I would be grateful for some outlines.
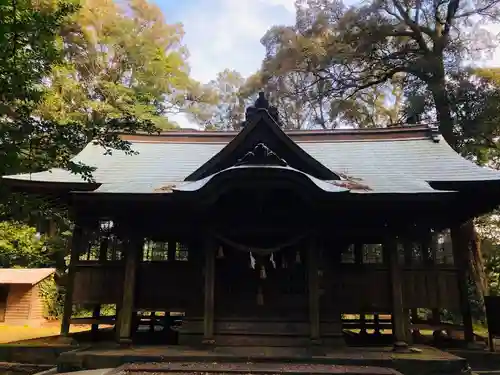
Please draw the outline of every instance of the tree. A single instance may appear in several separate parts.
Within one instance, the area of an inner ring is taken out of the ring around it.
[[[194,116],[195,120],[208,130],[239,130],[242,122],[244,121],[245,109],[248,102],[245,97],[241,95],[241,91],[245,83],[245,79],[236,71],[227,69],[217,74],[216,80],[212,80],[205,88],[205,102],[197,106],[198,111],[194,112]]]
[[[49,88],[38,108],[38,112],[42,118],[56,121],[60,123],[75,122],[83,124],[104,122],[130,115],[137,119],[150,121],[159,128],[166,129],[178,126],[167,117],[184,110],[189,111],[190,103],[203,99],[203,91],[198,83],[190,79],[187,61],[188,52],[182,41],[184,33],[181,24],[167,24],[160,9],[146,0],[130,0],[120,3],[109,0],[85,0],[82,9],[74,16],[74,23],[67,25],[61,32],[64,42],[65,63],[54,67],[49,80]]]
[[[43,237],[36,233],[36,229],[25,224],[17,222],[0,222],[0,267],[4,268],[19,267],[46,267],[52,265],[50,261],[51,255]]]
[[[284,121],[293,123],[284,125],[289,128],[335,128],[339,126],[370,127],[386,126],[399,120],[399,114],[402,103],[402,91],[401,80],[398,75],[384,84],[363,89],[346,96],[338,95],[335,89],[336,81],[319,78],[317,73],[312,67],[319,63],[326,53],[321,43],[330,36],[327,28],[309,30],[304,16],[299,13],[296,25],[292,27],[274,27],[265,34],[261,41],[266,49],[266,56],[258,76],[261,80],[253,83],[268,90],[283,114]]]
[[[280,74],[292,71],[306,72],[314,77],[313,84],[323,81],[329,82],[328,95],[343,98],[349,98],[366,89],[388,83],[396,76],[401,75],[410,80],[417,80],[425,86],[433,99],[436,116],[444,136],[451,145],[455,146],[457,138],[450,100],[445,80],[448,75],[459,71],[462,58],[471,52],[467,45],[472,39],[473,31],[480,36],[474,39],[474,46],[486,47],[478,26],[486,19],[496,19],[498,8],[496,0],[486,0],[474,3],[455,0],[439,1],[423,0],[413,3],[396,0],[373,1],[358,7],[346,8],[341,2],[330,0],[302,0],[296,2],[297,17],[295,26],[283,29],[273,48],[268,48],[267,60],[280,66]]]

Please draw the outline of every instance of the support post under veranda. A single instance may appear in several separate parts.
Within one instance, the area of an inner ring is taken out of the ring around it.
[[[311,237],[308,242],[308,280],[309,302],[310,333],[311,343],[316,345],[320,343],[320,326],[319,291],[318,262],[319,254],[318,241]]]
[[[390,279],[389,277],[391,295],[392,311],[392,326],[394,342],[394,351],[405,351],[408,347],[408,317],[405,311],[403,303],[402,276],[402,271],[399,263],[397,243],[395,240],[391,240],[385,245],[385,249],[389,263],[389,269]]]
[[[73,295],[76,270],[76,265],[79,259],[79,256],[83,251],[86,245],[88,245],[87,238],[85,231],[81,224],[77,221],[74,225],[71,243],[70,259],[65,287],[65,296],[63,314],[60,335],[68,338],[70,330],[70,323],[73,311]]]
[[[464,339],[467,344],[472,344],[474,341],[472,314],[469,298],[468,287],[468,280],[469,242],[467,237],[462,234],[463,232],[460,226],[451,227],[450,235],[451,233],[452,248],[454,261],[457,271],[460,307],[463,323],[464,335]]]
[[[108,245],[109,237],[105,234],[101,234],[100,239],[99,255],[98,260],[100,265],[102,265],[107,261]],[[98,334],[99,328],[99,324],[98,322],[100,318],[101,308],[101,304],[97,303],[94,307],[92,317],[94,321],[91,328],[91,333],[93,338],[96,339]]]
[[[203,344],[215,344],[214,327],[215,281],[215,267],[216,243],[214,239],[209,236],[205,238],[204,247],[205,258],[204,277],[204,313],[203,336]]]
[[[137,267],[139,254],[143,244],[143,239],[138,237],[131,237],[128,241],[124,241],[126,245],[125,258],[125,271],[123,289],[123,297],[121,303],[118,323],[119,345],[132,345],[132,322],[134,305]]]

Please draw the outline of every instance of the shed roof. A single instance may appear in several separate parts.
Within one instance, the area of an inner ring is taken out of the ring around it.
[[[355,179],[370,187],[370,191],[361,191],[358,193],[415,193],[436,192],[428,183],[435,182],[445,182],[500,181],[500,172],[488,168],[480,167],[456,153],[436,131],[425,126],[406,126],[392,128],[378,129],[315,131],[290,131],[285,134],[310,156],[335,173]],[[208,132],[192,131],[167,133],[159,135],[132,135],[123,137],[131,143],[136,155],[128,155],[121,151],[113,151],[112,155],[106,155],[102,147],[92,144],[87,145],[74,159],[97,168],[94,174],[95,181],[100,184],[95,193],[165,193],[161,186],[179,183],[219,153],[238,134],[233,132]],[[76,183],[84,182],[82,177],[61,169],[54,169],[44,172],[3,177],[12,180],[43,182]]]
[[[50,276],[56,272],[56,268],[36,268],[32,269],[18,268],[0,268],[0,284],[23,284],[34,285],[40,282]]]

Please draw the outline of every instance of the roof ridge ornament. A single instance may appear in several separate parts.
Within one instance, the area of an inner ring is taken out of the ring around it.
[[[430,134],[431,138],[434,143],[439,143],[441,139],[441,135],[440,131],[439,126],[434,123],[429,123],[426,127],[430,130]]]
[[[279,115],[278,110],[275,106],[271,106],[268,100],[265,95],[265,92],[261,91],[258,95],[258,97],[253,106],[246,107],[245,116],[245,120],[242,125],[245,126],[247,122],[249,122],[253,116],[254,116],[261,110],[266,110],[270,116],[277,124],[281,126],[279,119]]]
[[[249,165],[266,165],[286,167],[288,164],[285,160],[279,157],[279,156],[263,143],[258,143],[252,150],[246,153],[243,157],[238,160],[234,166]]]

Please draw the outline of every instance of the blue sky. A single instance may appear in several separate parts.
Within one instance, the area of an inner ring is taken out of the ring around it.
[[[260,39],[271,26],[278,24],[290,25],[294,23],[294,0],[156,0],[155,2],[161,7],[168,23],[180,22],[184,25],[185,35],[184,41],[190,52],[190,63],[193,78],[203,82],[207,82],[215,77],[218,72],[228,68],[236,70],[246,77],[258,69],[264,54],[264,49],[260,43]]]

